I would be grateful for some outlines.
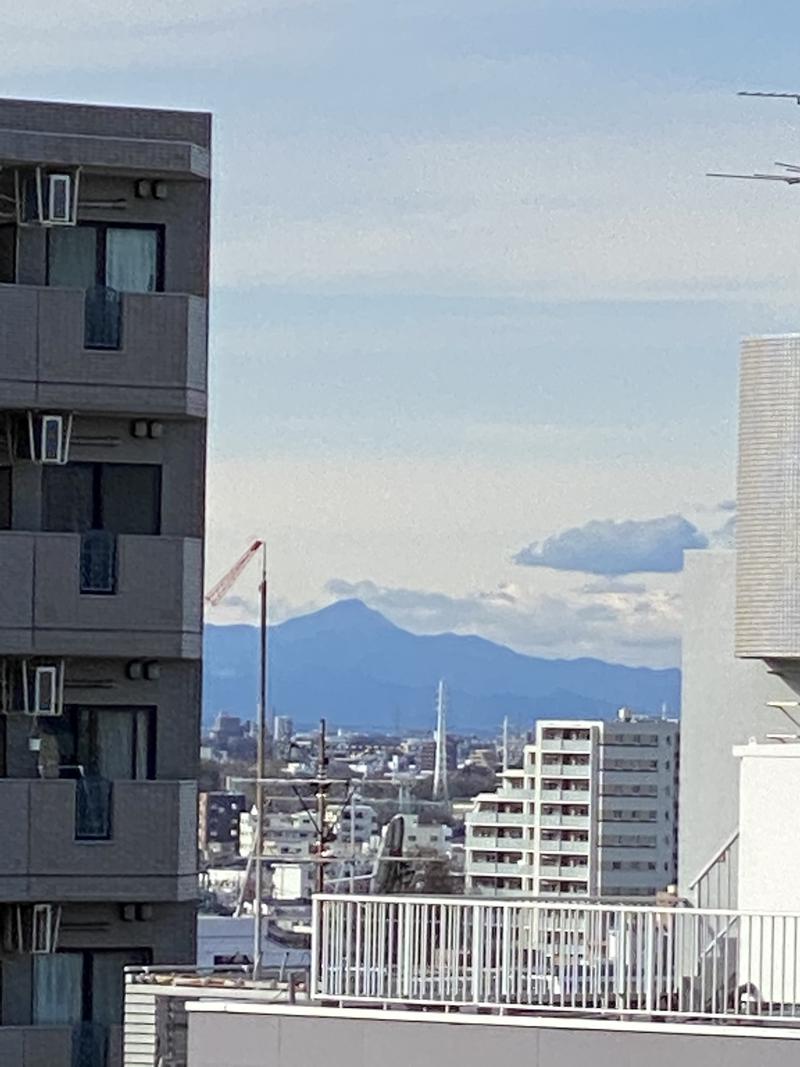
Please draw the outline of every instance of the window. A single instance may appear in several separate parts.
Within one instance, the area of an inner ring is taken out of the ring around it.
[[[139,708],[123,707],[82,707],[66,706],[62,717],[42,721],[42,729],[51,740],[47,745],[42,738],[42,749],[50,751],[54,776],[100,779],[105,781],[154,779],[156,767],[155,709],[150,707]]]
[[[98,287],[111,289],[117,292],[145,293],[163,290],[163,229],[159,227],[133,226],[112,226],[98,223],[48,231],[48,285],[88,290]]]
[[[12,467],[0,467],[0,530],[11,530],[12,510]]]
[[[161,531],[161,467],[157,465],[135,464],[74,463],[66,466],[45,467],[43,471],[43,529],[49,532],[88,532],[92,530],[102,530],[115,534],[159,535]]]
[[[150,961],[150,952],[143,949],[104,951],[73,951],[34,955],[33,963],[32,1017],[34,1025],[50,1025],[73,1026],[82,1022],[96,1023],[105,1026],[119,1025],[122,1020],[124,985],[124,967],[132,965],[147,965]],[[98,1062],[88,1046],[75,1062]],[[78,1036],[89,1043],[97,1037],[89,1028]]]

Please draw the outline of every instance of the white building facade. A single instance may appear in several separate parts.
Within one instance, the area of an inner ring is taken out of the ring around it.
[[[679,729],[676,721],[635,716],[623,710],[615,721],[546,720],[537,723],[535,744],[525,746],[523,768],[505,772],[498,792],[479,795],[466,822],[465,892],[490,895],[549,895],[651,897],[675,882],[677,867],[677,795],[679,760]]]

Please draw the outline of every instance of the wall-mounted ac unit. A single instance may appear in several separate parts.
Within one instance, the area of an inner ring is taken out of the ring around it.
[[[16,954],[41,954],[52,953],[57,950],[61,919],[61,906],[47,903],[39,903],[31,905],[6,905],[3,910],[2,937],[2,947],[5,952]]]
[[[29,411],[27,415],[28,432],[27,437],[27,450],[24,457],[41,464],[50,464],[65,465],[69,459],[73,420],[72,414],[41,413]],[[17,455],[22,451],[18,447]]]
[[[31,716],[60,716],[63,711],[65,664],[63,660],[53,663],[10,658],[0,660],[0,713],[7,714],[19,713]]]
[[[80,173],[79,167],[69,171],[52,172],[41,166],[15,172],[15,193],[18,224],[36,226],[67,226],[76,224]]]

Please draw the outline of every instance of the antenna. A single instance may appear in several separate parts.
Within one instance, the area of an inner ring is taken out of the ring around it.
[[[508,765],[509,761],[508,754],[508,716],[506,715],[503,720],[503,733],[502,756],[502,767],[504,774],[508,769]]]
[[[792,164],[776,163],[775,165],[789,173],[784,174],[753,173],[749,174],[716,172],[707,172],[707,177],[743,180],[782,182],[787,185],[793,185],[800,184],[800,166]],[[800,105],[800,93],[792,93],[753,91],[739,91],[737,95],[743,97],[751,97],[785,99],[794,100],[796,104]]]
[[[435,757],[432,796],[434,800],[441,799],[445,801],[449,801],[447,773],[447,743],[445,689],[443,679],[438,682],[437,699],[437,719],[435,739]]]
[[[800,93],[792,93],[765,91],[739,91],[736,95],[744,97],[770,98],[779,99],[792,99],[800,106]]]

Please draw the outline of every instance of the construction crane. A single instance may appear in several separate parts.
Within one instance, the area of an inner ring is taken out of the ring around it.
[[[260,540],[255,540],[248,548],[239,559],[229,570],[212,588],[205,596],[206,602],[212,606],[217,606],[224,598],[259,550],[264,548],[264,543]]]
[[[255,556],[261,552],[260,611],[260,678],[257,723],[257,763],[255,787],[256,822],[254,851],[252,858],[255,862],[255,881],[253,906],[254,918],[253,980],[260,979],[262,962],[263,837],[264,815],[264,788],[266,773],[267,739],[267,679],[268,595],[266,543],[256,539],[239,559],[206,595],[205,600],[212,607],[220,603]]]

